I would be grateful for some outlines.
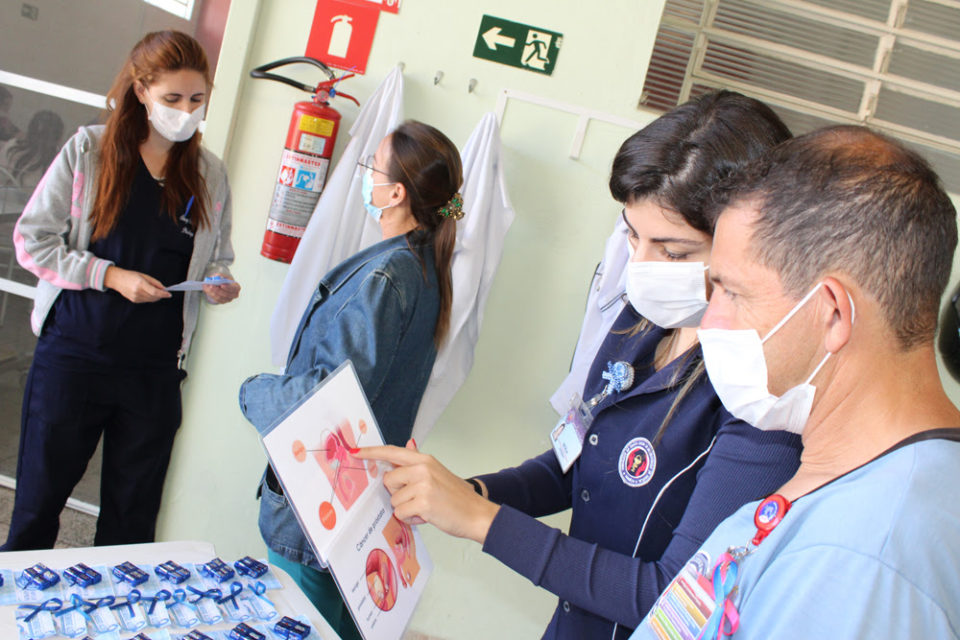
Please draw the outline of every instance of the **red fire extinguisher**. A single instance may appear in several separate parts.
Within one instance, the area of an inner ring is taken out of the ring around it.
[[[250,71],[251,77],[276,80],[312,94],[311,100],[296,103],[291,118],[260,254],[271,259],[287,263],[291,262],[304,231],[323,190],[341,119],[340,113],[329,105],[329,100],[336,96],[347,98],[360,105],[356,98],[336,90],[335,84],[355,74],[346,74],[338,78],[329,67],[319,60],[308,57],[292,57],[268,63]],[[330,78],[314,86],[306,85],[292,79],[267,72],[277,67],[295,63],[310,63],[324,70]]]

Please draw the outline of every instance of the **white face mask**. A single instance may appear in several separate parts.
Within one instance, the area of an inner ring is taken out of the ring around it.
[[[791,388],[779,397],[770,393],[767,386],[768,374],[762,345],[811,299],[822,283],[818,284],[761,340],[756,330],[705,329],[697,331],[708,376],[724,406],[734,416],[762,430],[783,430],[798,434],[802,433],[810,414],[816,390],[810,383],[832,354],[828,352],[803,384]],[[851,324],[856,317],[852,299],[848,296],[852,309]]]
[[[152,106],[148,119],[159,134],[166,139],[173,142],[181,142],[189,139],[194,135],[205,115],[205,105],[202,105],[192,112],[186,112],[163,105],[151,98]]]
[[[701,262],[666,262],[662,261],[636,262],[627,263],[626,289],[629,301],[636,311],[655,324],[663,328],[690,327],[698,326],[707,306],[706,290],[704,272],[707,267]]]

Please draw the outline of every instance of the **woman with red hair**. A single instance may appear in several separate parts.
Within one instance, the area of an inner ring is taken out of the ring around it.
[[[82,127],[61,149],[28,202],[13,234],[19,263],[39,277],[31,323],[39,338],[25,389],[18,459],[15,505],[4,551],[52,547],[59,529],[59,514],[103,435],[101,498],[95,545],[151,542],[173,441],[181,420],[180,385],[186,374],[182,367],[197,323],[201,292],[168,292],[167,285],[219,275],[229,282],[202,287],[210,303],[226,303],[237,297],[240,287],[231,281],[227,265],[232,262],[230,196],[225,166],[201,145],[198,129],[212,85],[206,54],[196,40],[182,32],[164,31],[149,34],[136,44],[108,94],[106,126]]]

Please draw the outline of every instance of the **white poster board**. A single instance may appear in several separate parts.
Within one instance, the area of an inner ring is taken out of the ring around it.
[[[390,496],[382,481],[384,469],[375,462],[358,460],[349,451],[356,447],[382,445],[384,441],[352,364],[348,359],[266,432],[263,440],[270,462],[303,529],[320,559],[330,568],[365,640],[389,640],[401,638],[433,567],[418,531],[393,517]]]

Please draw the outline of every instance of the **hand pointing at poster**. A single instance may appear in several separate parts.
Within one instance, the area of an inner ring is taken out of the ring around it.
[[[402,521],[413,524],[423,521],[431,524],[451,535],[471,539],[482,544],[499,507],[476,493],[472,485],[451,472],[432,456],[418,452],[411,441],[405,449],[393,446],[382,446],[361,448],[354,454],[357,458],[369,460],[382,460],[397,466],[383,476],[384,484],[392,495],[391,500],[395,516]]]

